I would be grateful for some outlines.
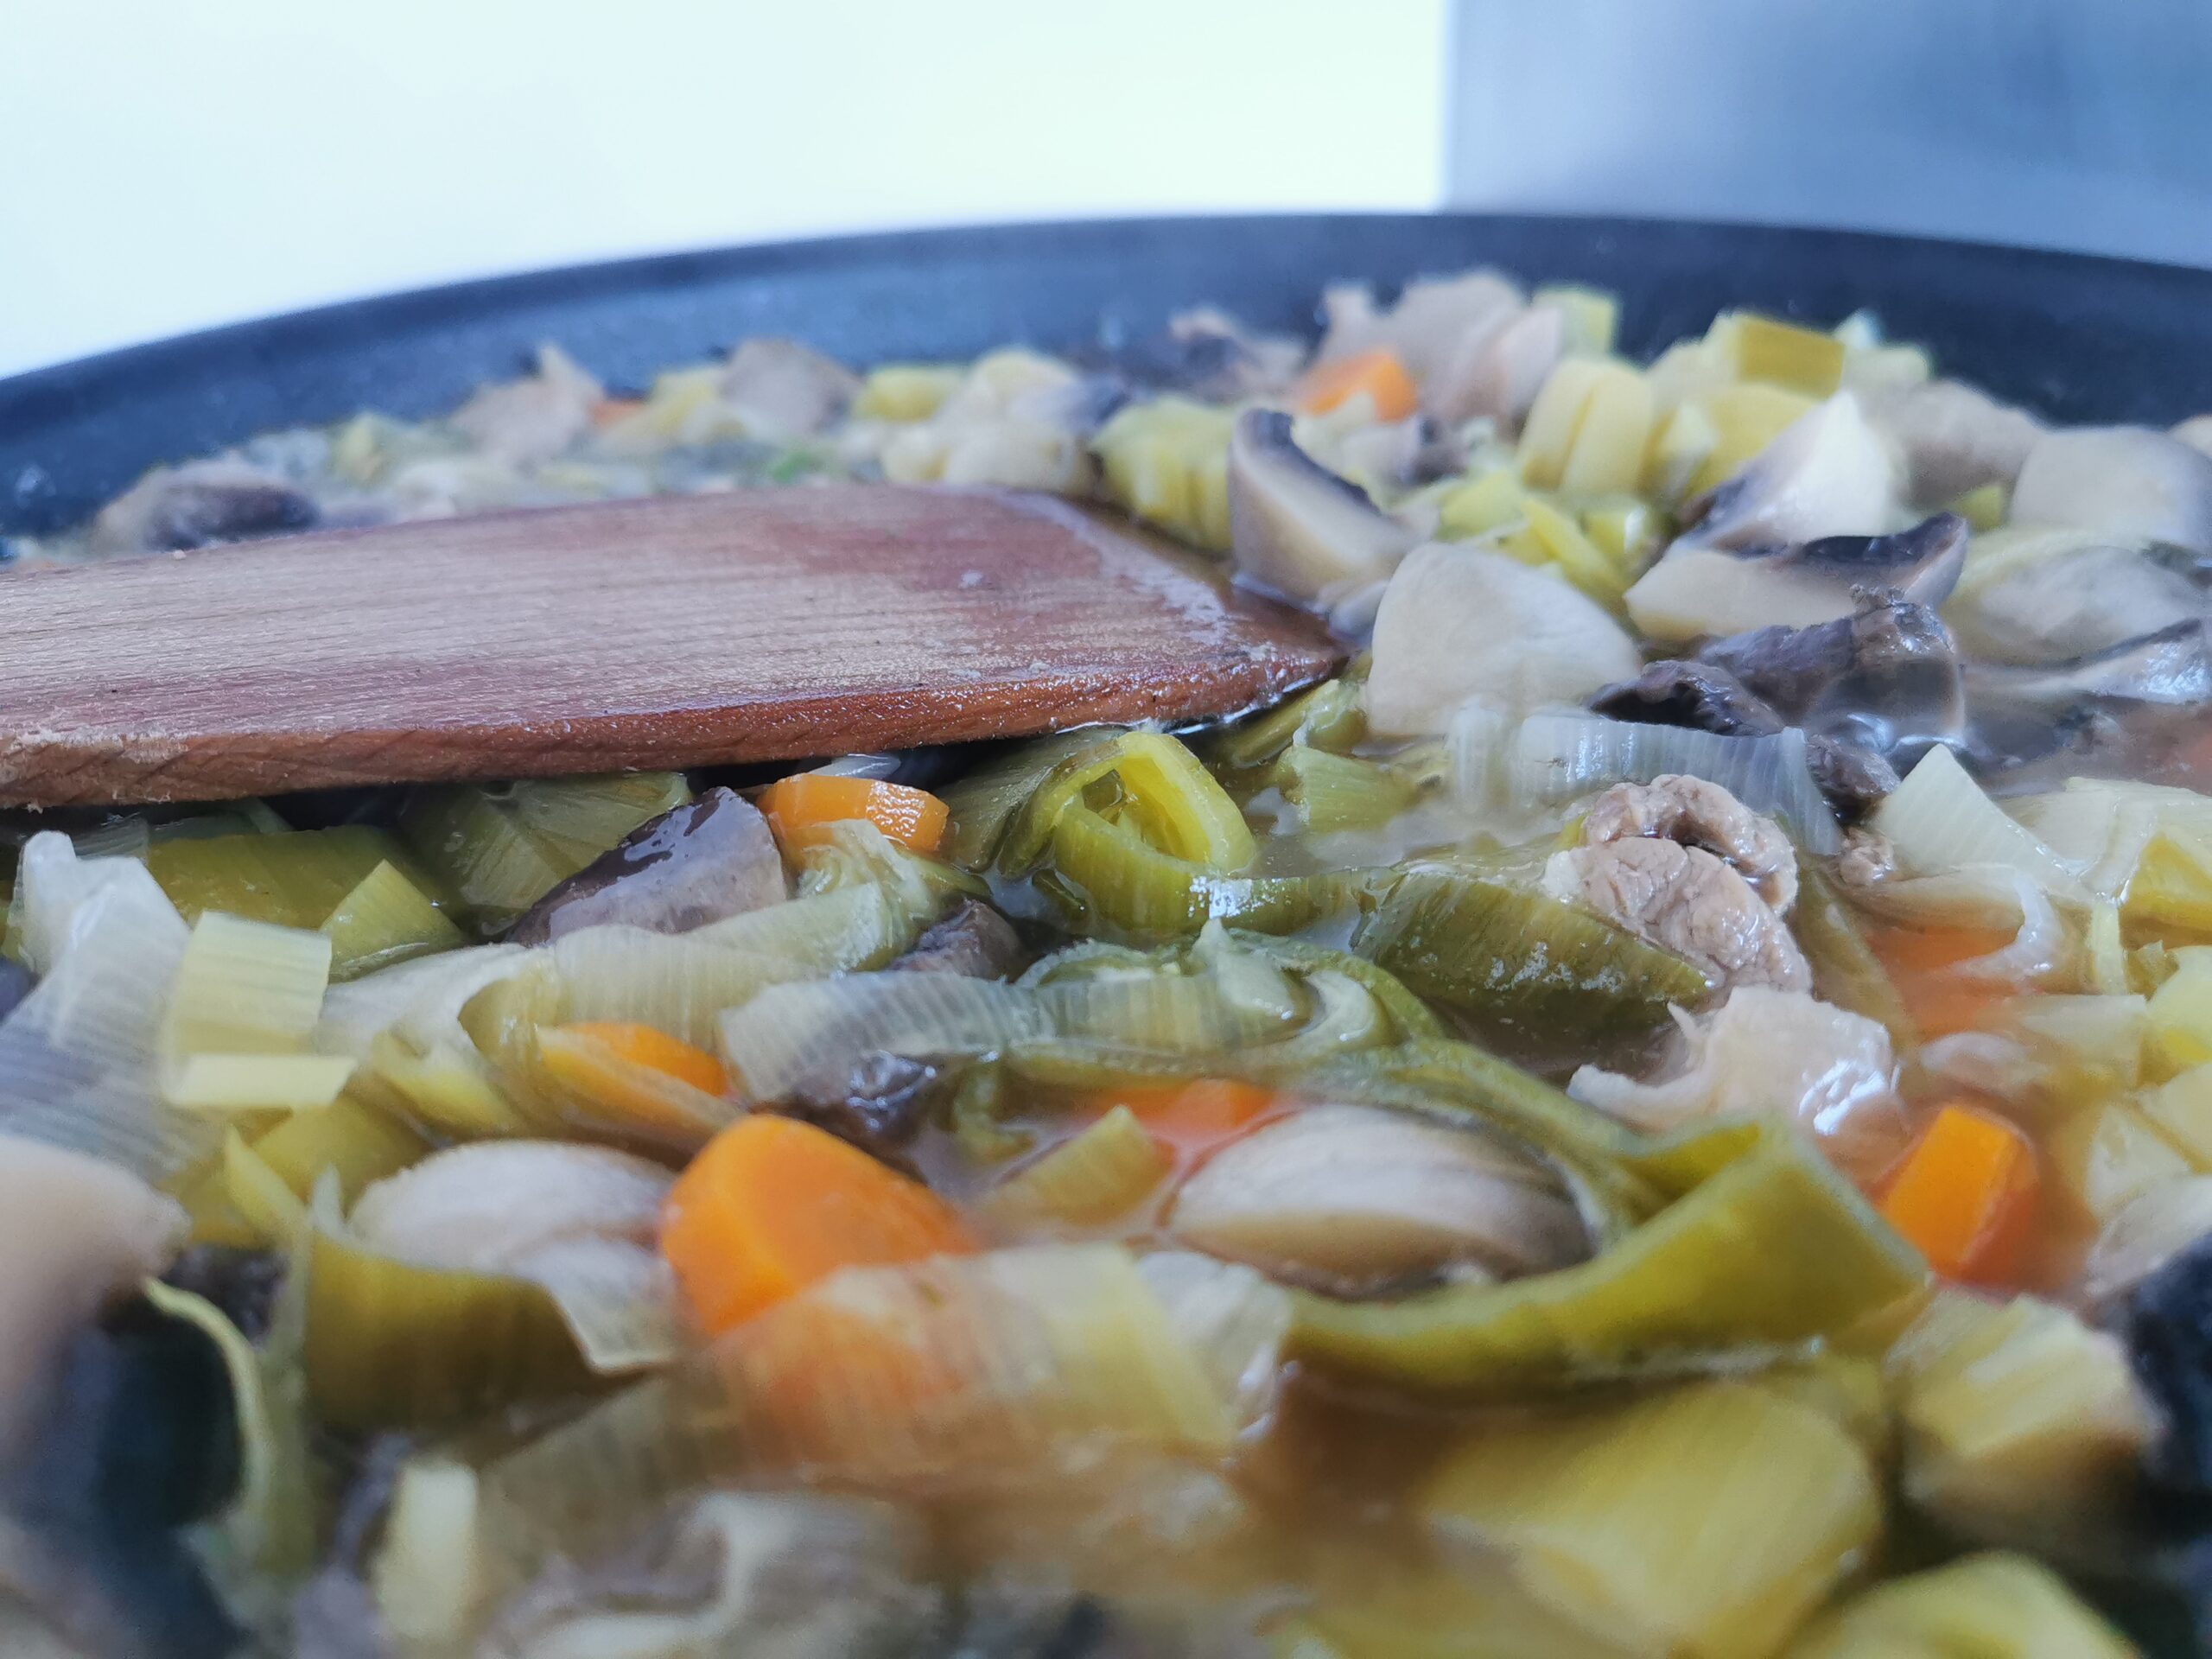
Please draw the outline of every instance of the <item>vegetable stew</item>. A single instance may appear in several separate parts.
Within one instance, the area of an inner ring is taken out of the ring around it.
[[[1728,313],[1643,365],[1613,353],[1614,299],[1484,272],[1325,296],[1318,342],[1259,336],[1209,309],[1110,364],[1004,348],[969,363],[842,365],[782,339],[613,389],[560,351],[427,423],[369,414],[156,470],[76,531],[18,547],[26,564],[143,554],[280,532],[608,496],[870,479],[1050,492],[1104,504],[1220,559],[1224,575],[1320,613],[1358,652],[1345,674],[1217,729],[1088,729],[982,751],[843,756],[783,775],[636,773],[10,819],[0,1141],[0,1633],[85,1655],[480,1657],[1249,1655],[1300,1659],[2125,1655],[2196,1626],[2212,1474],[2212,442],[2206,427],[2063,429],[1992,399],[1878,327]]]

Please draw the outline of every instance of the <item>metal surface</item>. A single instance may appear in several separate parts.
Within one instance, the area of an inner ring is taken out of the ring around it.
[[[1310,328],[1315,296],[1328,280],[1355,276],[1392,287],[1410,276],[1491,262],[1529,280],[1579,278],[1623,291],[1624,346],[1643,351],[1704,326],[1717,308],[1745,303],[1827,322],[1872,306],[1899,336],[1928,341],[1948,368],[2059,418],[2173,421],[2212,402],[2212,273],[2084,257],[1865,234],[1636,220],[1443,214],[1157,219],[909,232],[679,255],[516,276],[328,308],[106,355],[0,382],[0,533],[48,531],[82,517],[154,463],[207,453],[273,426],[339,419],[366,407],[418,417],[451,408],[482,379],[518,372],[535,343],[554,338],[614,385],[639,385],[657,366],[713,353],[750,334],[785,333],[850,360],[967,355],[1006,340],[1107,355],[1157,333],[1176,309],[1211,301],[1270,328]]]

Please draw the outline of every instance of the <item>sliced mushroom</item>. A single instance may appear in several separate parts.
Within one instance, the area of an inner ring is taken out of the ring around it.
[[[2009,529],[1980,537],[1957,591],[1943,608],[1946,620],[1973,655],[2010,664],[2050,664],[2119,645],[2189,620],[2212,618],[2212,572],[2201,555],[2091,531]]]
[[[2138,772],[2164,763],[2164,750],[2196,734],[2212,703],[2212,624],[2189,620],[2134,641],[2044,667],[1969,664],[1965,680],[1974,715],[1974,753],[1980,771],[2010,771],[2063,757],[2067,769],[2099,770],[2115,761]]]
[[[211,460],[155,469],[132,488],[102,508],[89,527],[88,547],[98,554],[143,553],[189,549],[313,529],[321,516],[315,500],[281,476],[237,461]]]
[[[1862,748],[1902,770],[1935,741],[1955,741],[1962,735],[1965,714],[1961,661],[1955,641],[1936,612],[1925,606],[1892,598],[1867,596],[1850,618],[1808,628],[1765,628],[1715,641],[1700,649],[1700,658],[1731,671],[1751,691],[1810,734]]]
[[[1862,588],[1884,591],[1923,606],[1940,605],[1958,582],[1966,556],[1968,526],[1958,515],[1943,512],[1905,531],[1875,536],[1837,535],[1789,546],[1731,551],[1679,541],[1626,592],[1625,601],[1632,620],[1649,637],[1670,642],[1735,634],[1764,627],[1803,628],[1853,616]]]
[[[1707,548],[1742,549],[1810,542],[1827,537],[1874,537],[1893,528],[1899,517],[1897,464],[1890,442],[1869,423],[1855,394],[1838,392],[1794,421],[1739,473],[1707,494],[1691,539]]]
[[[1659,1134],[1702,1116],[1777,1116],[1851,1153],[1850,1166],[1878,1173],[1902,1148],[1906,1134],[1903,1105],[1894,1089],[1895,1063],[1888,1033],[1878,1023],[1798,993],[1750,985],[1737,988],[1720,1007],[1702,1016],[1680,1015],[1676,1045],[1654,1080],[1643,1081],[1585,1065],[1569,1082],[1569,1093],[1638,1128]]]
[[[1948,503],[1968,492],[1992,483],[2011,486],[2018,478],[2028,454],[2044,433],[2042,423],[2023,410],[2000,404],[1978,389],[1955,380],[1938,380],[1867,396],[1867,414],[1897,446],[1904,461],[1908,499],[1931,506]]]
[[[840,1077],[817,1077],[804,1081],[787,1099],[764,1109],[810,1123],[850,1143],[901,1173],[920,1175],[909,1150],[929,1113],[939,1069],[925,1062],[882,1052],[860,1058]]]
[[[540,1260],[563,1255],[578,1241],[595,1241],[656,1249],[660,1213],[672,1179],[657,1164],[604,1148],[552,1141],[506,1141],[474,1143],[437,1153],[401,1173],[373,1183],[359,1197],[350,1220],[355,1233],[372,1248],[422,1265],[529,1277]]]
[[[2202,554],[2212,554],[2212,457],[2171,435],[2144,427],[2070,428],[2047,433],[2029,451],[2011,497],[2008,523],[2075,528],[2120,539],[2171,543]]]
[[[451,424],[470,438],[485,455],[499,461],[524,465],[552,458],[591,429],[593,413],[606,394],[601,384],[556,346],[548,344],[538,348],[536,373],[523,379],[482,387],[453,415]]]
[[[1240,576],[1280,596],[1325,609],[1388,577],[1414,543],[1414,533],[1378,510],[1362,489],[1314,463],[1293,441],[1291,417],[1278,411],[1254,408],[1239,415],[1232,429],[1228,459],[1228,492],[1233,556]]]
[[[942,973],[992,980],[1010,979],[1027,965],[1028,957],[1009,921],[993,906],[976,899],[964,899],[950,916],[926,929],[911,950],[887,965],[890,971]]]
[[[1230,402],[1278,394],[1287,389],[1304,364],[1306,348],[1296,340],[1254,334],[1225,312],[1204,306],[1171,317],[1165,339],[1139,348],[1124,360],[1130,372],[1146,381],[1214,402]]]
[[[1345,1293],[1369,1290],[1456,1268],[1512,1277],[1566,1265],[1586,1256],[1590,1245],[1580,1217],[1556,1177],[1528,1157],[1487,1135],[1374,1107],[1323,1105],[1307,1108],[1234,1142],[1211,1159],[1185,1182],[1175,1197],[1166,1228],[1182,1243],[1285,1279],[1320,1283]]]
[[[680,932],[785,899],[789,893],[779,853],[765,818],[756,807],[728,788],[716,787],[647,823],[580,872],[551,889],[517,921],[507,936],[512,944],[541,944],[584,927],[618,922],[664,933]]]
[[[0,1452],[6,1452],[45,1407],[57,1362],[73,1335],[112,1298],[160,1273],[171,1260],[188,1227],[181,1207],[123,1168],[89,1156],[0,1134],[0,1261],[9,1264],[0,1284]]]
[[[1442,734],[1455,709],[1476,697],[1516,712],[1550,704],[1579,704],[1604,684],[1633,677],[1643,666],[1638,647],[1603,608],[1560,580],[1500,554],[1474,546],[1429,543],[1408,554],[1386,587],[1375,622],[1372,665],[1365,695],[1370,727],[1384,736]]]
[[[748,435],[786,441],[820,433],[842,414],[860,386],[860,378],[838,362],[786,338],[764,337],[746,340],[734,350],[722,372],[720,388],[723,402],[738,415]]]
[[[1455,424],[1478,417],[1489,417],[1508,430],[1517,429],[1566,348],[1567,317],[1561,307],[1541,303],[1524,307],[1469,334],[1459,348],[1441,364],[1422,389],[1422,407],[1440,420]]]

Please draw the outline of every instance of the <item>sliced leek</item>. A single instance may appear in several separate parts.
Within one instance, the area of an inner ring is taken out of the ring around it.
[[[1447,1454],[1421,1501],[1424,1516],[1444,1536],[1503,1553],[1514,1576],[1541,1600],[1626,1654],[1768,1655],[1854,1566],[1880,1533],[1883,1496],[1876,1472],[1861,1447],[1827,1415],[1753,1383],[1696,1383],[1621,1406],[1602,1406],[1479,1430]]]
[[[1235,411],[1177,397],[1166,397],[1124,407],[1109,420],[1092,440],[1110,497],[1135,517],[1203,550],[1224,552],[1230,545],[1227,481],[1229,440]]]
[[[983,1203],[984,1211],[995,1221],[1014,1227],[1052,1222],[1075,1227],[1099,1225],[1128,1214],[1159,1189],[1171,1166],[1170,1154],[1146,1131],[1127,1105],[1119,1105],[1087,1128],[1052,1148],[994,1188]]]
[[[325,935],[207,912],[194,925],[180,965],[164,1021],[163,1040],[168,1057],[162,1080],[163,1097],[173,1106],[193,1110],[295,1109],[328,1106],[354,1069],[351,1058],[303,1052],[320,1018],[331,959],[331,940]]]
[[[1002,868],[1015,874],[1033,868],[1046,851],[1061,817],[1072,808],[1092,804],[1090,797],[1102,785],[1110,788],[1110,798],[1096,809],[1109,821],[1126,824],[1151,847],[1215,874],[1229,874],[1249,864],[1257,849],[1237,806],[1187,747],[1170,736],[1134,732],[1083,750],[1048,772],[1008,831],[1000,855]]]
[[[1122,735],[1120,728],[1086,728],[1033,740],[968,773],[939,792],[951,813],[944,853],[955,864],[970,871],[988,869],[1008,829],[1048,775],[1063,762]]]
[[[340,900],[320,925],[332,943],[331,979],[340,982],[423,955],[458,948],[466,942],[460,930],[395,864],[383,860]]]
[[[209,909],[283,926],[308,929],[319,928],[353,888],[383,861],[408,866],[407,855],[393,836],[383,830],[355,825],[321,830],[225,835],[213,837],[157,839],[143,855],[146,866],[188,921]]]
[[[1461,1397],[1529,1397],[1567,1382],[1617,1377],[1646,1369],[1692,1366],[1747,1349],[1783,1350],[1839,1331],[1904,1295],[1923,1281],[1925,1267],[1841,1179],[1785,1131],[1761,1128],[1741,1152],[1587,1263],[1500,1285],[1454,1286],[1387,1301],[1347,1302],[1304,1293],[1297,1297],[1293,1346],[1307,1359],[1338,1372]],[[1681,1147],[1742,1145],[1742,1130],[1729,1126],[1682,1139]]]
[[[1079,803],[1060,811],[1050,842],[1052,873],[1092,931],[1111,931],[1142,939],[1193,935],[1210,919],[1257,931],[1294,931],[1347,904],[1356,894],[1356,879],[1326,876],[1296,878],[1229,876],[1158,849],[1130,823],[1113,821]]]
[[[1650,1028],[1664,1019],[1669,1004],[1694,1004],[1709,988],[1703,972],[1684,959],[1650,945],[1589,912],[1538,893],[1439,865],[1410,870],[1400,878],[1355,935],[1355,949],[1424,996],[1462,1010],[1500,1019],[1539,1034],[1564,1030],[1596,1036]]]

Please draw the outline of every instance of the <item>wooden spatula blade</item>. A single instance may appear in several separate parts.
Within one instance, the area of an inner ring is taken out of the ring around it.
[[[1020,735],[1097,721],[1213,718],[1255,706],[1328,673],[1343,654],[1311,618],[1226,588],[1198,559],[1051,498],[855,485],[607,503],[345,531],[0,577],[0,804],[42,805],[213,799],[337,785],[524,776],[792,758]]]

